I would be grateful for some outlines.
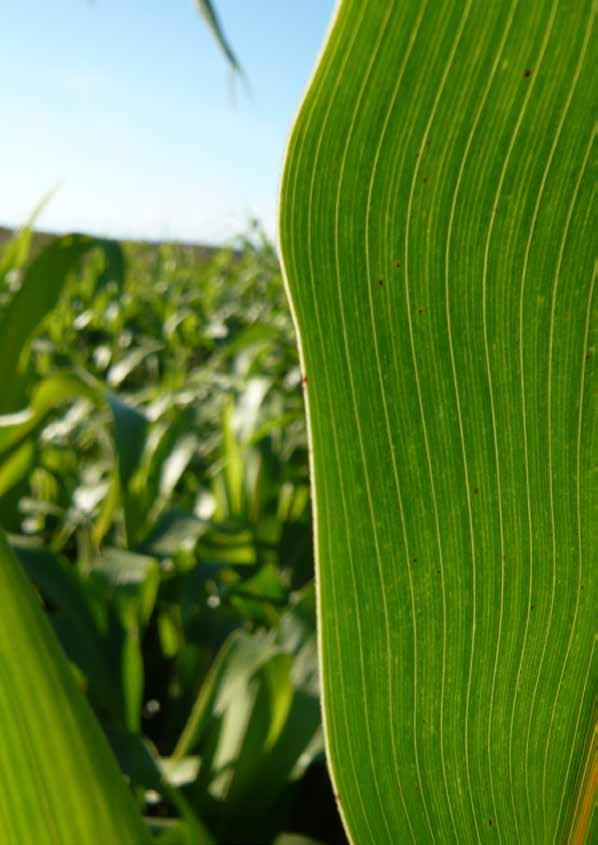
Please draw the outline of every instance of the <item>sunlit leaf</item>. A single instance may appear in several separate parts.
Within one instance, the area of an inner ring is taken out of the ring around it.
[[[296,121],[287,155],[280,206],[280,244],[301,344],[312,448],[324,705],[329,760],[348,832],[355,843],[442,842],[549,842],[582,841],[588,827],[589,759],[594,723],[592,669],[597,577],[590,563],[591,376],[593,368],[589,330],[595,271],[596,216],[590,165],[595,154],[594,99],[598,61],[592,0],[444,4],[393,0],[341,0],[326,47]]]
[[[10,537],[11,546],[28,577],[36,587],[46,604],[50,608],[49,617],[69,660],[76,663],[85,676],[86,689],[103,710],[115,719],[120,718],[119,696],[114,694],[118,676],[110,662],[109,656],[81,578],[65,561],[38,545],[34,541],[16,537]]]
[[[75,679],[31,586],[27,581],[4,538],[0,535],[0,709],[2,729],[0,748],[0,817],[2,821],[2,841],[10,845],[21,845],[26,842],[53,845],[58,842],[103,845],[108,842],[136,845],[148,841],[144,826],[106,741],[76,683]]]
[[[27,475],[33,466],[36,452],[35,448],[35,444],[30,438],[18,446],[13,450],[7,456],[3,456],[2,463],[0,463],[0,498],[15,486],[21,479]]]
[[[83,256],[95,247],[105,248],[109,256],[121,248],[108,242],[81,235],[69,235],[54,240],[35,257],[26,269],[20,287],[0,314],[0,375],[3,381],[3,389],[0,393],[0,412],[14,411],[23,403],[26,383],[23,367],[23,358],[27,353],[29,343],[40,324],[58,302],[71,272],[78,267]]]

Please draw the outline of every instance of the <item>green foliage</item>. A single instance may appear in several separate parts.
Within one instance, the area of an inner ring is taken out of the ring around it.
[[[26,359],[30,341],[38,326],[57,303],[70,273],[75,269],[85,254],[95,247],[104,247],[107,267],[112,260],[121,275],[123,266],[120,248],[117,244],[107,244],[85,236],[71,235],[55,241],[35,258],[23,273],[16,290],[6,298],[2,309],[0,325],[0,356],[4,386],[0,403],[0,411],[6,412],[18,409],[24,397],[28,375]],[[2,263],[17,273],[23,261],[23,256],[8,249]],[[27,243],[29,236],[27,228],[14,243]]]
[[[593,107],[597,62],[593,3],[443,3],[343,0],[292,134],[281,191],[281,247],[306,370],[315,499],[323,692],[329,758],[348,830],[355,843],[581,842],[587,834],[596,774],[593,639],[598,602],[596,569],[591,567],[592,369],[590,322],[596,268],[591,233],[597,231],[590,163],[596,147]]]
[[[36,597],[4,538],[0,533],[0,709],[3,739],[0,745],[0,815],[2,827],[2,841],[10,845],[33,841],[37,843],[75,842],[101,845],[106,842],[139,844],[148,840],[143,824],[107,743],[77,685],[75,678],[39,605]]]
[[[10,359],[0,425],[0,522],[9,530],[11,547],[38,594],[48,618],[157,842],[270,842],[294,825],[301,780],[312,763],[322,763],[307,455],[301,384],[291,321],[274,251],[257,230],[234,248],[218,252],[172,246],[118,245],[76,235],[33,246],[34,259],[26,261],[16,245],[29,235],[17,235],[0,253],[6,280],[0,302],[0,325],[20,325],[1,340]],[[0,704],[10,693],[0,682]],[[65,759],[72,749],[64,736]],[[36,624],[46,624],[38,607]],[[11,790],[10,775],[0,781]]]

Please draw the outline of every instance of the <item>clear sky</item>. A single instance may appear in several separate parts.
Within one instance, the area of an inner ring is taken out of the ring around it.
[[[121,237],[171,238],[218,243],[244,231],[251,217],[259,218],[270,235],[274,234],[277,187],[287,135],[331,17],[335,0],[216,0],[223,26],[250,80],[250,96],[238,81],[232,86],[227,64],[191,0],[3,0],[0,6],[0,225],[21,225],[49,188],[59,186],[39,220],[40,227],[57,231],[80,230]]]

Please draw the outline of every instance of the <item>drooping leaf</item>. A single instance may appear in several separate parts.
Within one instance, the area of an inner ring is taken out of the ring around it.
[[[112,242],[95,239],[84,235],[74,234],[55,239],[34,258],[24,273],[22,283],[0,315],[0,375],[4,384],[0,396],[0,413],[15,411],[24,400],[26,383],[22,358],[26,355],[29,343],[42,321],[58,302],[70,273],[77,268],[84,255],[96,247],[103,249],[108,267],[115,263],[117,254],[122,256],[122,248]],[[114,271],[117,276],[121,271],[120,266]]]
[[[243,72],[238,60],[227,39],[213,3],[209,0],[196,0],[198,9],[212,32],[232,69],[239,74],[243,76]]]
[[[583,775],[594,728],[592,667],[597,578],[590,564],[591,375],[593,366],[589,328],[596,271],[591,233],[597,225],[590,166],[596,149],[592,97],[596,87],[595,3],[536,2],[450,3],[342,0],[323,55],[293,130],[282,185],[279,240],[300,339],[310,425],[315,503],[324,708],[329,759],[347,829],[355,843],[437,842],[564,842],[588,834],[588,779]]]
[[[0,319],[0,372],[4,386],[0,401],[0,411],[15,411],[22,400],[22,387],[19,381],[21,357],[35,330],[46,315],[57,303],[69,273],[75,268],[86,251],[91,247],[93,240],[85,236],[71,235],[55,241],[38,255],[27,269],[21,286],[4,310]]]
[[[77,398],[84,398],[93,401],[101,401],[101,395],[92,383],[80,374],[75,372],[66,371],[56,373],[44,379],[36,384],[32,391],[29,407],[22,411],[0,416],[0,455],[37,428],[49,412],[62,404]]]
[[[76,398],[87,399],[100,409],[109,411],[111,420],[111,430],[115,461],[115,471],[110,495],[106,498],[96,531],[98,542],[103,536],[120,500],[123,508],[127,536],[131,545],[140,529],[143,513],[142,503],[132,486],[144,451],[148,426],[148,420],[141,411],[104,389],[102,385],[85,373],[64,371],[56,373],[38,383],[33,389],[29,407],[21,412],[0,416],[0,496],[26,474],[31,469],[33,458],[33,440],[22,440],[42,424],[49,412],[63,403]]]
[[[0,812],[2,841],[14,845],[30,842],[53,845],[58,842],[76,842],[82,845],[104,845],[108,842],[136,845],[148,841],[145,828],[104,736],[76,684],[74,675],[64,656],[31,586],[26,579],[4,538],[0,535],[0,718],[2,729],[0,748]]]

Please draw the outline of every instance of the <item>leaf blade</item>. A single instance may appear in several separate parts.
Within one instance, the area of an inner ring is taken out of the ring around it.
[[[431,4],[343,1],[294,129],[287,156],[280,201],[280,241],[288,287],[301,340],[309,415],[316,503],[321,649],[329,758],[353,841],[475,841],[489,832],[516,840],[565,834],[584,752],[583,728],[593,717],[585,674],[591,661],[591,606],[597,585],[588,572],[590,425],[585,363],[594,270],[588,233],[593,217],[586,169],[594,139],[586,95],[592,84],[591,33],[595,15],[589,3],[574,15],[548,2],[527,10],[515,3],[496,4],[490,17],[472,4],[440,10]]]
[[[0,535],[0,632],[0,707],[2,712],[3,736],[0,752],[1,764],[3,836],[8,843],[30,841],[53,843],[58,841],[136,843],[147,841],[145,829],[110,750],[87,704],[76,687],[73,674],[33,593],[4,538]]]
[[[224,33],[221,23],[211,0],[196,0],[197,6],[200,13],[204,18],[207,24],[217,41],[223,53],[233,70],[241,76],[243,76],[243,72],[238,60]]]

